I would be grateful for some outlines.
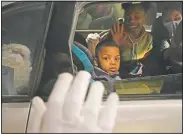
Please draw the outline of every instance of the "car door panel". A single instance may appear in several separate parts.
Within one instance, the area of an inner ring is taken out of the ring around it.
[[[3,103],[2,106],[2,133],[25,133],[27,120],[30,107],[30,103]]]
[[[118,110],[117,114],[116,121],[113,131],[115,133],[178,133],[182,132],[182,100],[146,100],[142,101],[120,101],[119,105],[118,106]],[[29,131],[30,133],[32,120],[34,119],[32,115],[34,109],[33,107],[31,108],[29,124],[28,129],[28,133]],[[104,109],[102,105],[101,110]]]
[[[178,100],[154,100],[134,101],[124,101],[120,102],[119,108],[116,120],[116,124],[114,128],[113,132],[122,133],[173,133],[181,133],[182,131],[182,100],[180,99]]]

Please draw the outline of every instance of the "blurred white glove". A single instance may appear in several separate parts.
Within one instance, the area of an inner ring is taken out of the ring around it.
[[[90,41],[95,40],[99,40],[100,39],[100,35],[97,33],[92,34],[94,33],[92,33],[87,36],[86,41],[88,43],[90,43]]]
[[[95,57],[95,50],[96,46],[100,41],[100,35],[97,33],[92,34],[92,33],[88,35],[86,39],[87,45],[88,43],[88,48],[90,51],[93,57],[94,55]]]
[[[57,81],[50,96],[49,97],[47,105],[43,102],[41,98],[37,97],[33,98],[33,112],[31,116],[33,118],[33,122],[30,124],[31,126],[30,132],[33,133],[92,133],[102,133],[104,132],[111,133],[114,126],[117,110],[118,97],[116,93],[112,93],[108,98],[106,104],[100,113],[100,111],[103,93],[104,93],[104,85],[100,82],[96,82],[92,83],[86,102],[84,104],[84,101],[89,84],[90,79],[91,77],[89,73],[84,71],[80,71],[74,79],[72,75],[68,73],[64,73],[59,76]]]

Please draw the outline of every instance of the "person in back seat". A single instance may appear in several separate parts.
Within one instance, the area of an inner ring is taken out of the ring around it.
[[[181,21],[177,28],[175,32],[175,36],[172,38],[172,42],[169,48],[168,48],[164,51],[164,55],[163,55],[165,59],[169,60],[170,69],[169,69],[170,71],[169,72],[174,74],[175,73],[182,73],[182,21]]]
[[[174,36],[176,29],[177,25],[179,24],[182,19],[182,3],[180,2],[171,2],[169,5],[169,6],[164,7],[164,10],[162,16],[156,19],[155,23],[154,23],[152,28],[153,44],[157,47],[159,46],[162,51],[166,48],[170,46],[168,45],[167,47],[167,43],[163,43],[163,41],[167,41],[170,45],[171,44],[171,40],[172,36]]]
[[[101,77],[105,77],[111,79],[109,78],[120,79],[118,75],[118,71],[120,66],[120,50],[117,44],[113,41],[108,40],[104,40],[98,44],[97,45],[95,53],[95,57],[96,63],[97,64],[94,68],[94,73],[93,71],[92,77],[93,79]]]
[[[95,62],[94,71],[91,73],[93,81],[94,80],[98,80],[102,81],[107,82],[108,86],[108,93],[113,92],[115,92],[115,90],[114,86],[115,80],[120,80],[119,73],[118,71],[120,67],[120,50],[118,46],[114,41],[108,40],[104,40],[97,44],[95,52]]]
[[[176,28],[178,24],[179,24],[182,19],[182,3],[180,2],[172,2],[165,6],[164,9],[163,14],[161,17],[157,18],[154,24],[153,25],[152,30],[153,42],[154,52],[159,63],[160,64],[162,65],[162,71],[165,70],[164,74],[165,73],[167,73],[166,70],[166,65],[167,67],[169,63],[165,60],[167,59],[165,55],[166,55],[166,51],[172,44],[172,39],[175,34]]]
[[[155,73],[152,68],[158,68],[155,59],[151,58],[148,58],[151,51],[152,51],[153,47],[152,42],[152,38],[151,34],[145,31],[144,25],[146,21],[147,16],[146,15],[147,10],[148,11],[149,7],[149,3],[145,2],[142,2],[137,4],[127,3],[123,3],[122,6],[125,11],[124,18],[124,22],[121,24],[117,24],[113,25],[110,31],[110,32],[103,36],[104,37],[100,40],[107,39],[111,39],[114,41],[120,46],[121,50],[121,61],[120,72],[120,76],[124,78],[127,77],[154,75],[158,73],[158,72]]]

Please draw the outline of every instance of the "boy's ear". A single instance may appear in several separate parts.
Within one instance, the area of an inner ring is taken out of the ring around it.
[[[97,66],[98,68],[98,60],[95,56],[94,58],[94,66]]]

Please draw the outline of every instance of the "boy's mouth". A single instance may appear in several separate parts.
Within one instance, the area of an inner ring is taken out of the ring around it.
[[[110,68],[109,70],[112,72],[117,72],[117,69],[115,68]]]

